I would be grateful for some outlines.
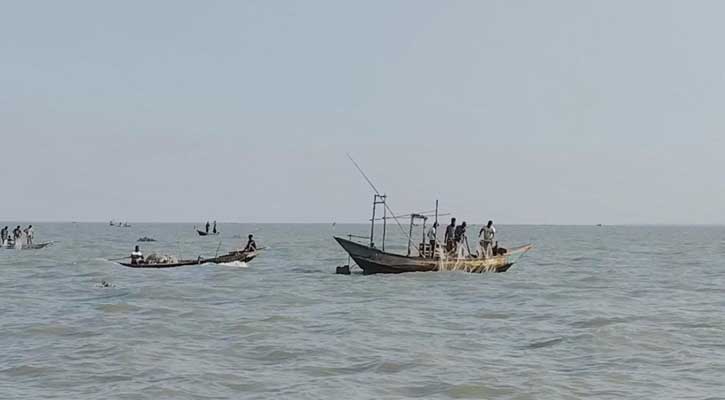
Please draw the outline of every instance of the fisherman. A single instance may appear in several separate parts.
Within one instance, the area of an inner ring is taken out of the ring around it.
[[[136,245],[134,250],[131,254],[130,259],[131,257],[131,264],[142,264],[144,261],[144,257],[138,245]]]
[[[461,225],[457,226],[454,233],[454,241],[456,245],[456,250],[459,255],[459,257],[462,256],[463,243],[467,241],[466,234],[466,222],[464,221]]]
[[[482,228],[479,233],[479,244],[481,245],[484,258],[490,257],[494,255],[493,248],[493,243],[496,231],[494,226],[493,221],[489,220],[486,226]]]
[[[243,251],[248,252],[256,251],[257,250],[257,246],[255,240],[254,242],[253,236],[254,235],[250,234],[248,236],[248,241],[246,245],[243,250]]]
[[[6,226],[0,230],[0,245],[6,245],[6,240],[8,237],[8,226]]]
[[[428,230],[427,234],[427,238],[429,242],[430,246],[430,257],[433,258],[435,257],[436,244],[437,238],[437,231],[438,223],[434,222],[433,226]]]
[[[210,224],[208,220],[205,225],[205,230],[208,235],[209,232]]]
[[[446,250],[447,252],[451,252],[454,248],[454,235],[456,228],[456,218],[452,218],[451,221],[450,226],[449,224],[446,228],[445,237],[444,239],[446,244]]]
[[[13,231],[13,237],[16,242],[22,237],[22,231],[20,225],[18,225]]]
[[[217,223],[215,220],[213,223],[213,234],[216,234],[217,232]]]
[[[34,233],[32,225],[30,225],[24,230],[26,237],[26,244],[30,246],[33,244],[33,237]]]

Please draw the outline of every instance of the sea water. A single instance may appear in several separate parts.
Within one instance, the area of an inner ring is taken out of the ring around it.
[[[532,242],[536,247],[504,274],[447,272],[394,275],[334,275],[335,267],[348,259],[331,235],[366,234],[366,225],[264,225],[220,224],[221,236],[198,237],[191,224],[137,224],[125,229],[101,224],[35,224],[37,242],[54,240],[58,243],[41,250],[0,249],[0,399],[240,399],[244,398],[369,399],[385,398],[594,399],[703,399],[725,397],[725,231],[724,227],[497,226],[497,238],[505,248]],[[105,260],[129,255],[138,238],[149,235],[159,241],[139,244],[144,251],[196,258],[238,247],[249,232],[265,250],[247,265],[206,265],[160,270],[126,268]],[[390,230],[386,249],[405,253],[405,240]]]

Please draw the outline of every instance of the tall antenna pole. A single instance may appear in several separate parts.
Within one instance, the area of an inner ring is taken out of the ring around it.
[[[386,195],[381,195],[380,193],[369,178],[355,160],[351,156],[349,153],[346,153],[347,156],[365,179],[370,186],[374,191],[377,196],[374,202],[376,204],[378,196],[382,200],[381,202],[384,207],[384,215],[386,215],[386,211],[389,212],[403,234],[405,235],[406,233],[400,222],[395,214],[389,207],[386,202]],[[386,218],[383,218],[384,224],[383,239],[385,236],[386,222]],[[409,234],[408,239],[409,245],[412,240]],[[372,241],[372,234],[371,236],[371,243]]]
[[[370,247],[374,247],[374,234],[375,216],[377,201],[378,195],[376,194],[375,193],[374,197],[372,213],[371,224],[370,243]]]

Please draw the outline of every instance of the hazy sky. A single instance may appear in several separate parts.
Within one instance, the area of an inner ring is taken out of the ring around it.
[[[135,221],[362,222],[369,217],[372,192],[344,154],[350,151],[399,213],[431,209],[438,198],[443,209],[474,224],[493,217],[498,223],[725,223],[724,135],[725,101],[724,2],[720,1],[271,1],[0,1],[0,162],[2,166],[0,218],[16,220]]]

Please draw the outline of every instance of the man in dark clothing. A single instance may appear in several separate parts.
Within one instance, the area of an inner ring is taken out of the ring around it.
[[[249,235],[248,236],[248,241],[246,245],[243,250],[244,251],[250,252],[252,251],[256,251],[257,247],[256,243],[253,238],[253,235],[251,234]]]
[[[208,235],[209,232],[210,224],[208,220],[205,225],[205,230]]]
[[[454,240],[456,243],[460,243],[463,239],[465,237],[466,227],[466,222],[464,221],[463,223],[455,228],[454,236]]]
[[[456,229],[456,219],[452,217],[450,225],[447,226],[446,229],[445,235],[446,251],[449,252],[454,249],[454,233]]]
[[[466,223],[465,220],[462,224],[456,227],[454,235],[454,239],[456,252],[460,255],[461,247],[466,240],[467,240],[465,235],[466,233]]]

